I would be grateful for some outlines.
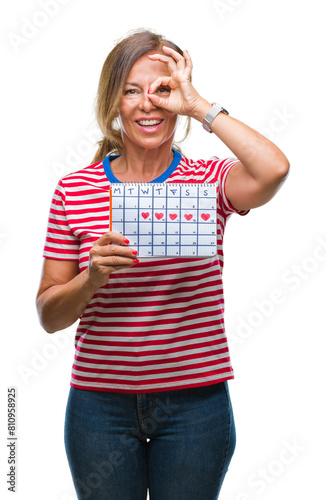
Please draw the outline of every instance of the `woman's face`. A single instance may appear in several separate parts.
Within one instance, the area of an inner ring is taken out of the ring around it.
[[[165,64],[159,61],[151,61],[146,54],[136,61],[129,74],[123,91],[123,95],[119,107],[119,116],[121,127],[123,142],[127,148],[129,141],[138,146],[148,149],[153,149],[158,147],[170,139],[172,144],[176,123],[178,115],[159,107],[154,106],[148,97],[148,89],[153,81],[162,76],[169,76],[170,72]],[[155,91],[160,97],[165,98],[169,96],[170,88],[161,86]]]

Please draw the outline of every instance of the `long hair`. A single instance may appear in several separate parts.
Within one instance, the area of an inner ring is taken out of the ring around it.
[[[139,58],[146,54],[155,52],[165,54],[162,48],[165,45],[173,49],[183,56],[182,50],[177,45],[160,35],[148,30],[141,29],[131,32],[118,43],[114,47],[105,60],[100,77],[96,99],[96,115],[99,126],[103,134],[103,138],[98,142],[99,147],[93,160],[94,163],[101,161],[110,153],[116,153],[121,154],[125,151],[121,133],[117,119],[119,104],[123,94],[125,83],[132,67]],[[188,136],[190,129],[190,118],[187,117],[186,131],[183,140]],[[174,149],[180,151],[178,144],[173,144]]]

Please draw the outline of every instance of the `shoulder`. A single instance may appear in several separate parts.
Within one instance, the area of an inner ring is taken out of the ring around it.
[[[78,170],[67,174],[60,178],[59,185],[65,187],[81,185],[90,183],[93,184],[108,182],[103,168],[103,163],[104,162],[100,161]]]
[[[223,171],[232,167],[239,160],[235,158],[227,158],[225,159],[214,156],[207,159],[199,159],[195,160],[182,156],[179,163],[172,176],[170,176],[171,179],[185,182],[189,181],[196,182],[217,182],[219,179]]]

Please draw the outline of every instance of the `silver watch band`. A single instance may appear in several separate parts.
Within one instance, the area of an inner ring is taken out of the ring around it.
[[[216,103],[212,103],[212,106],[203,121],[203,128],[208,132],[212,133],[211,126],[213,121],[220,112],[222,112],[226,114],[229,114],[227,110],[220,105]]]

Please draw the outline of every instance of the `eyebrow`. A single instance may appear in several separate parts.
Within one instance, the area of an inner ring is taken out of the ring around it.
[[[136,83],[130,82],[126,82],[126,85],[130,85],[139,87],[140,89],[140,85]]]

